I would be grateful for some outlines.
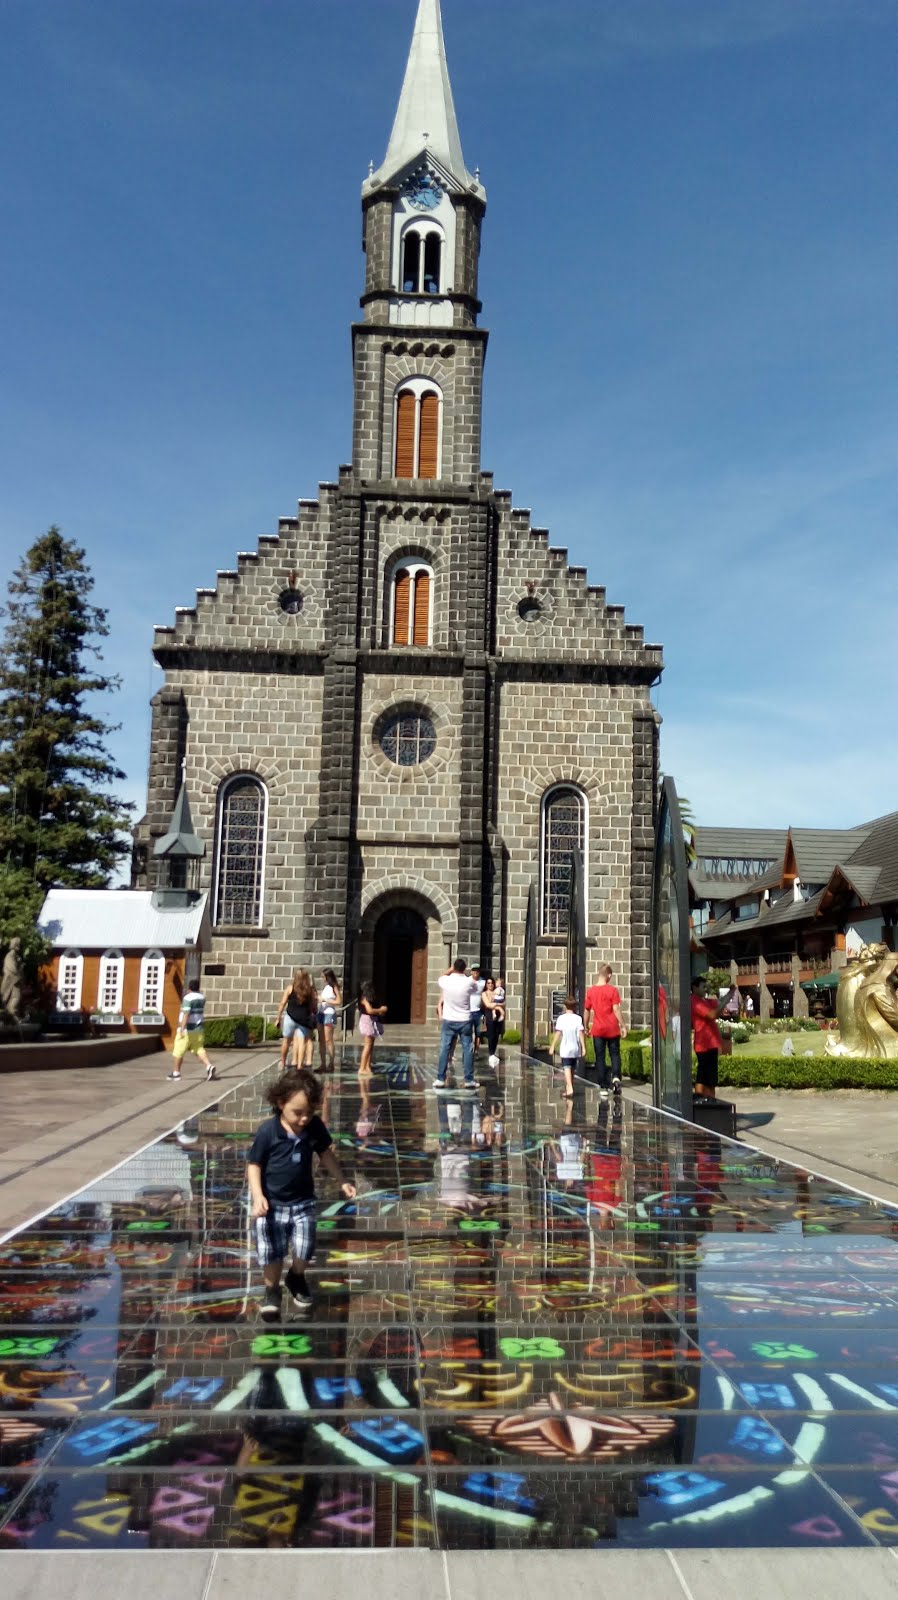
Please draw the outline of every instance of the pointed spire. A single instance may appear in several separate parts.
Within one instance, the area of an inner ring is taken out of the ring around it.
[[[194,832],[190,810],[186,784],[182,781],[170,822],[167,833],[156,841],[153,852],[155,856],[164,857],[178,856],[199,857],[205,855],[205,844]]]
[[[448,69],[442,26],[440,0],[419,0],[417,16],[399,103],[385,160],[377,172],[370,176],[364,187],[366,191],[389,182],[426,151],[464,188],[480,187],[465,166]]]

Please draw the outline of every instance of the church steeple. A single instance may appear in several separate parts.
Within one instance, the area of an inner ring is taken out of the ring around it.
[[[366,278],[361,303],[365,320],[353,327],[355,390],[353,467],[363,481],[403,483],[445,481],[470,485],[479,479],[482,372],[488,334],[479,327],[478,266],[486,197],[480,182],[465,167],[446,59],[439,0],[418,0],[417,17],[397,111],[384,163],[368,177],[362,192]]]
[[[442,25],[440,0],[420,0],[403,84],[386,156],[380,168],[370,176],[363,189],[364,194],[395,181],[420,159],[428,156],[463,189],[473,190],[481,199],[485,198],[483,188],[465,166],[448,68]]]

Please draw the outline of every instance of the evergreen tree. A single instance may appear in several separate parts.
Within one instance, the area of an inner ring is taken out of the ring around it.
[[[89,602],[94,583],[81,548],[64,539],[55,525],[31,546],[10,582],[0,663],[0,943],[16,932],[27,935],[48,886],[103,887],[129,848],[129,805],[116,798],[110,787],[125,778],[108,756],[103,740],[116,728],[95,714],[96,697],[118,688],[118,680],[101,672],[98,641],[107,635],[106,613]]]

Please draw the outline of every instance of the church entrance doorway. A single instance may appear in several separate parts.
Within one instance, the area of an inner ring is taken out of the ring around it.
[[[375,927],[373,971],[375,988],[379,1001],[388,1007],[387,1023],[425,1023],[427,1019],[427,957],[428,935],[427,924],[419,913],[409,908],[393,907],[382,914]]]

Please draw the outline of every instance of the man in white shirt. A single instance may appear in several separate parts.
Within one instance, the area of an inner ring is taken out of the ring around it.
[[[476,1089],[473,1071],[474,1056],[471,1023],[472,996],[478,992],[476,982],[466,974],[466,962],[458,957],[449,972],[439,978],[441,994],[437,1010],[441,1021],[441,1041],[437,1072],[433,1087],[438,1091],[446,1090],[446,1077],[450,1053],[455,1040],[460,1037],[462,1046],[465,1089]]]

